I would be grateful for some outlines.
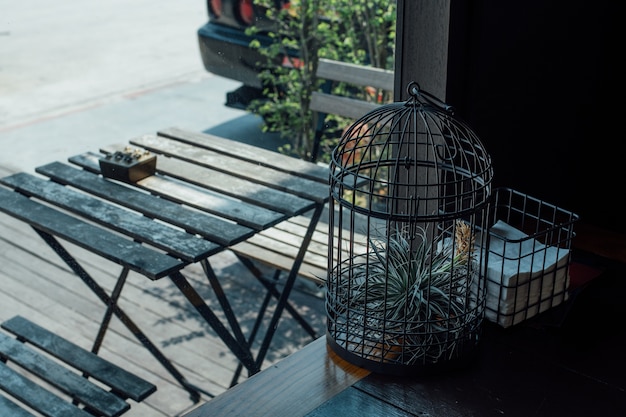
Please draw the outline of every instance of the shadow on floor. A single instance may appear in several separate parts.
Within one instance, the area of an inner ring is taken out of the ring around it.
[[[203,133],[211,134],[224,137],[248,144],[275,151],[284,145],[289,141],[281,137],[278,133],[268,133],[262,131],[263,125],[263,121],[259,116],[249,113],[237,118],[204,130]]]

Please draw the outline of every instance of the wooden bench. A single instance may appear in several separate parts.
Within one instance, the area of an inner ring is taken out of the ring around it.
[[[326,59],[320,59],[316,75],[320,79],[326,80],[332,83],[342,82],[354,86],[365,88],[370,87],[392,93],[394,88],[394,72],[390,70],[348,63]],[[351,97],[334,95],[329,93],[329,89],[323,87],[322,91],[313,92],[311,98],[311,110],[319,112],[337,115],[353,119],[357,119],[369,112],[379,107],[381,103]]]
[[[100,357],[39,326],[20,316],[16,316],[1,324],[2,328],[16,337],[14,338],[5,333],[0,333],[0,389],[10,396],[0,395],[0,415],[16,417],[33,416],[29,410],[33,410],[50,417],[97,416],[119,416],[130,409],[129,398],[139,403],[156,391],[156,386]]]
[[[312,153],[314,161],[317,158],[322,137],[327,127],[327,115],[337,115],[355,121],[369,112],[374,110],[382,104],[378,96],[372,100],[332,94],[333,87],[338,83],[343,83],[348,86],[363,90],[371,88],[380,93],[386,93],[388,97],[393,97],[394,83],[394,71],[379,68],[348,63],[326,59],[320,59],[316,74],[319,79],[326,80],[321,90],[312,93],[310,107],[317,115],[314,144]]]

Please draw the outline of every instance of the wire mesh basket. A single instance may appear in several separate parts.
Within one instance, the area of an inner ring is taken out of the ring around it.
[[[408,88],[410,97],[407,102],[384,105],[364,116],[347,129],[331,156],[328,278],[326,284],[327,342],[338,355],[351,362],[376,372],[401,375],[430,372],[466,361],[475,350],[479,340],[484,315],[485,293],[485,269],[483,245],[477,244],[476,238],[487,224],[491,192],[492,171],[490,158],[475,133],[466,125],[453,117],[452,109],[413,83]]]
[[[574,223],[579,219],[578,215],[541,200],[508,188],[499,188],[494,190],[488,242],[486,283],[487,287],[486,308],[485,313],[488,320],[506,328],[522,322],[560,304],[568,299],[569,277],[569,266],[571,262],[571,244],[574,237]]]

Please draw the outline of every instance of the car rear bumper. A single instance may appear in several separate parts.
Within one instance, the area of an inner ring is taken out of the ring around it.
[[[264,63],[266,58],[257,51],[249,46],[252,39],[240,30],[209,22],[197,30],[201,57],[205,68],[208,72],[231,79],[239,81],[246,85],[258,88],[262,87],[258,74],[261,70],[260,63]],[[268,39],[256,36],[262,45],[270,43]]]

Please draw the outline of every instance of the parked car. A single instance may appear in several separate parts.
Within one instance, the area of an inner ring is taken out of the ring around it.
[[[249,36],[245,32],[247,28],[253,25],[260,30],[254,39],[258,39],[262,46],[271,44],[270,38],[265,34],[271,29],[271,21],[265,17],[265,10],[254,4],[254,0],[207,0],[208,22],[197,30],[200,52],[205,69],[214,74],[231,79],[242,82],[242,86],[234,91],[227,93],[226,102],[227,107],[246,108],[251,100],[262,96],[262,86],[258,76],[262,68],[260,63],[266,62],[266,58],[250,46],[253,37]],[[290,1],[282,0],[275,0],[279,7],[288,7]]]

